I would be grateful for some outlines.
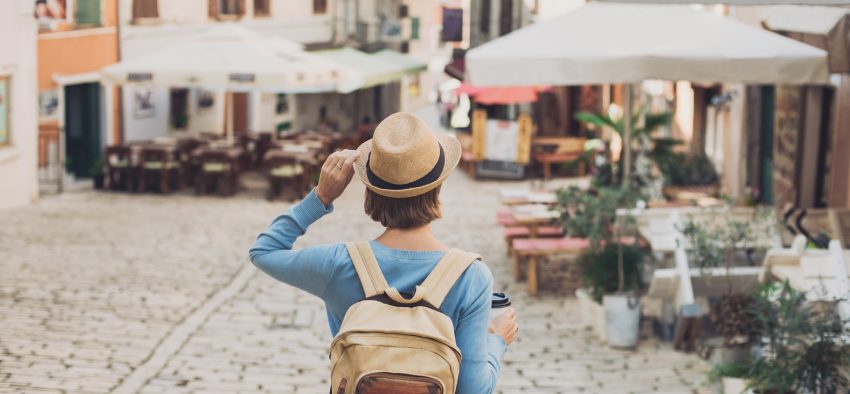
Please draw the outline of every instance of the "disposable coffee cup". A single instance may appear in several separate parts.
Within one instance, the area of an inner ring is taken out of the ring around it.
[[[509,297],[504,293],[492,293],[492,301],[491,306],[490,319],[495,318],[507,312],[511,305],[511,301]]]

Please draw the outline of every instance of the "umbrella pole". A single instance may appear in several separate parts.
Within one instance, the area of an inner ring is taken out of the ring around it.
[[[233,94],[230,90],[226,92],[227,97],[226,101],[227,105],[227,109],[226,110],[228,114],[226,118],[225,133],[226,131],[226,139],[229,144],[233,144],[233,133],[234,111],[234,99]]]
[[[622,168],[621,172],[622,176],[621,184],[623,188],[628,188],[630,183],[631,157],[631,141],[632,129],[633,97],[633,84],[628,82],[625,86],[625,96],[623,121],[624,127],[622,146],[622,158],[621,162]]]

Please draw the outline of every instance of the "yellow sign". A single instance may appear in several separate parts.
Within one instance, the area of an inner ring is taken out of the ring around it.
[[[472,120],[472,132],[473,142],[472,147],[473,161],[479,161],[484,160],[485,156],[487,115],[486,110],[482,109],[477,109],[473,111]]]
[[[518,118],[519,128],[519,132],[517,146],[517,163],[524,165],[529,163],[530,158],[533,124],[530,114],[526,113],[521,113]]]

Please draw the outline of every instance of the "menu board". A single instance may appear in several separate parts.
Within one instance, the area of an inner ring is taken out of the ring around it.
[[[488,120],[487,123],[485,145],[485,159],[490,160],[514,162],[517,161],[517,146],[519,139],[519,126],[518,122],[502,120]]]

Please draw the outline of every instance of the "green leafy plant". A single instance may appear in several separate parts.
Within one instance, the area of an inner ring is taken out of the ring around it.
[[[726,363],[716,365],[709,373],[709,381],[712,383],[716,383],[720,382],[722,378],[748,378],[750,371],[750,365],[746,363]]]
[[[99,159],[92,163],[92,164],[88,171],[89,176],[94,177],[96,177],[104,174],[104,163],[103,159]]]
[[[654,157],[659,169],[665,178],[668,185],[675,186],[702,186],[716,184],[719,180],[719,175],[710,159],[705,155],[692,156],[684,153],[674,153],[673,152],[660,156]]]
[[[652,143],[652,148],[647,155],[654,161],[664,160],[673,153],[672,147],[681,143],[681,141],[669,138],[656,138],[651,135],[659,128],[670,125],[674,116],[673,112],[649,113],[645,105],[633,114],[631,120],[632,131],[631,140],[625,146],[632,147],[636,141],[648,141]],[[623,140],[624,134],[625,118],[615,119],[608,115],[603,113],[578,112],[575,116],[575,120],[596,128],[612,128]],[[617,172],[609,159],[607,163],[608,167],[602,169],[603,178],[598,183],[602,185],[610,185],[622,183],[621,168],[617,167]]]
[[[709,312],[709,319],[723,339],[723,346],[744,345],[752,342],[755,335],[753,331],[754,321],[752,310],[753,299],[750,294],[735,293],[730,272],[735,260],[735,253],[743,252],[751,265],[760,260],[766,251],[764,246],[758,244],[758,235],[771,228],[769,224],[771,212],[768,208],[757,208],[751,217],[710,223],[697,221],[691,216],[679,228],[685,238],[690,266],[699,268],[705,276],[713,268],[723,267],[727,291],[713,303]]]
[[[765,285],[756,295],[753,309],[757,331],[760,335],[763,348],[763,356],[754,361],[749,373],[750,387],[761,392],[803,392],[821,394],[835,393],[848,388],[847,372],[850,368],[850,345],[844,340],[850,333],[848,326],[836,314],[818,311],[806,302],[805,294],[797,291],[787,282],[780,284],[774,283]]]
[[[580,258],[584,272],[590,272],[586,280],[597,300],[602,299],[599,291],[611,293],[615,291],[619,293],[635,289],[629,273],[634,267],[639,267],[643,254],[636,254],[625,250],[628,246],[622,244],[622,225],[634,223],[633,217],[627,216],[617,218],[617,208],[633,208],[640,195],[636,191],[618,187],[610,187],[585,190],[575,187],[570,187],[558,193],[565,233],[571,236],[590,239],[590,247]],[[612,250],[616,251],[616,265],[609,266],[611,255],[607,254]],[[608,270],[609,275],[600,275],[593,270]]]
[[[579,256],[577,263],[582,270],[581,278],[583,285],[588,288],[592,297],[595,301],[600,302],[605,294],[628,291],[635,291],[643,289],[644,285],[641,275],[641,263],[645,255],[644,250],[634,245],[623,245],[619,243],[608,243],[598,249],[591,249]],[[622,274],[622,287],[620,287],[621,278]],[[622,268],[619,267],[622,260]]]

